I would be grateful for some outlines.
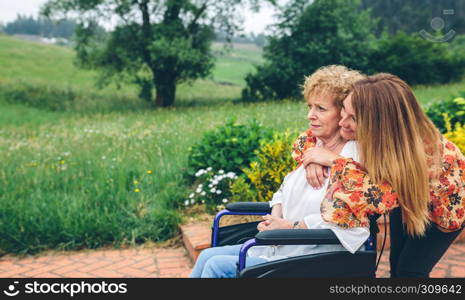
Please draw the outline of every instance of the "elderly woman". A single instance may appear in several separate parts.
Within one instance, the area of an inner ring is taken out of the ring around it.
[[[354,228],[346,229],[324,221],[320,215],[320,205],[325,193],[328,180],[318,179],[322,174],[322,166],[309,164],[306,171],[303,164],[303,153],[313,147],[324,147],[343,156],[358,160],[355,142],[347,142],[340,134],[339,122],[343,99],[349,94],[351,86],[357,81],[364,78],[362,74],[342,66],[328,66],[320,69],[306,79],[304,86],[304,95],[309,108],[308,117],[310,127],[305,133],[301,134],[294,145],[293,156],[298,163],[297,168],[286,176],[280,188],[274,195],[270,205],[272,209],[271,215],[264,216],[264,220],[257,227],[259,231],[279,229],[304,228],[314,229],[327,228],[332,229],[343,245],[300,245],[264,246],[254,247],[249,250],[245,266],[249,266],[277,259],[288,257],[328,251],[349,251],[354,254],[363,244],[369,236],[369,228]],[[236,265],[241,245],[233,245],[206,249],[200,255],[189,277],[215,278],[236,276]],[[309,183],[313,181],[317,188],[312,187]]]
[[[465,158],[458,147],[443,137],[422,110],[409,86],[398,77],[390,74],[377,74],[357,82],[352,92],[344,101],[344,107],[341,113],[341,135],[347,139],[357,140],[361,158],[361,164],[332,150],[312,148],[304,154],[304,164],[317,163],[331,168],[331,175],[327,197],[322,201],[323,218],[329,222],[338,223],[332,214],[337,208],[350,219],[353,227],[369,225],[367,216],[373,213],[383,214],[391,211],[390,220],[391,252],[390,257],[391,277],[428,277],[432,269],[465,226]]]

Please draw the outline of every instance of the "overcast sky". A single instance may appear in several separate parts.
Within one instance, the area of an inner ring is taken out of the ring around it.
[[[40,6],[48,0],[0,0],[0,21],[4,24],[14,20],[18,14],[37,16]],[[244,11],[244,17],[245,21],[244,26],[246,32],[251,33],[249,32],[259,33],[264,31],[265,27],[273,22],[273,9],[269,6],[264,6],[259,13],[254,13],[250,11]]]

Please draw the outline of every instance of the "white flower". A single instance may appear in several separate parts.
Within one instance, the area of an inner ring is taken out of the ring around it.
[[[195,201],[194,199],[191,199],[190,203],[192,204],[190,205],[193,205]]]
[[[195,175],[197,177],[198,177],[206,173],[207,172],[203,169],[201,169],[197,171]]]
[[[224,170],[219,170],[218,173],[220,174],[224,174]]]
[[[189,195],[189,199],[190,197],[191,199],[194,197],[194,193],[192,193]]]
[[[225,198],[223,199],[222,200],[223,203],[227,203],[228,201],[229,200]]]
[[[220,190],[216,190],[216,194],[221,194],[223,192]]]
[[[214,188],[210,189],[211,194],[212,193],[215,193],[217,190]]]
[[[199,195],[204,196],[206,195],[206,192],[204,191]]]
[[[204,204],[205,202],[205,200],[201,200],[201,203]]]
[[[207,170],[208,171],[212,171],[212,167],[208,167]]]
[[[211,188],[214,186],[211,184],[209,184],[208,187]]]
[[[226,176],[229,178],[233,179],[236,178],[236,174],[233,172],[228,172]]]
[[[184,203],[185,206],[188,206],[189,204],[189,200],[185,200]]]

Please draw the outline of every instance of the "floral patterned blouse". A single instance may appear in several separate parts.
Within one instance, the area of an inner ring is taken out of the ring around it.
[[[321,204],[321,213],[324,220],[346,228],[370,226],[368,216],[374,213],[383,214],[398,206],[397,195],[388,182],[374,185],[364,167],[350,158],[338,158],[333,162],[327,193]],[[431,220],[444,230],[453,231],[465,227],[465,158],[456,145],[442,137],[440,146],[441,156],[441,166],[439,176],[430,176],[430,192],[429,215]],[[309,129],[299,136],[293,146],[292,155],[300,167],[303,151],[315,146],[316,140]],[[430,171],[431,175],[437,168],[431,166]]]

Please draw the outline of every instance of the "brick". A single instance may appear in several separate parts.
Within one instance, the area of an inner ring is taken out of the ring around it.
[[[106,270],[100,269],[102,270],[94,270],[93,272],[89,272],[90,275],[92,275],[92,277],[97,277],[102,278],[100,277],[113,278],[120,278],[124,277],[120,273],[110,270]]]
[[[86,272],[73,271],[63,274],[63,277],[66,278],[91,278],[95,277],[91,274]]]
[[[105,257],[115,258],[116,257],[120,258],[121,256],[121,251],[119,250],[109,250],[104,252]]]
[[[442,269],[437,268],[433,269],[429,276],[432,278],[443,278],[447,277],[447,274],[446,269]]]
[[[54,266],[60,267],[74,263],[69,257],[61,257],[56,259],[52,262]]]
[[[465,268],[460,266],[452,266],[451,269],[451,276],[454,277],[465,278]]]
[[[125,267],[125,268],[120,269],[117,271],[123,275],[123,276],[133,278],[139,278],[151,275],[151,272],[144,271],[137,269],[129,267]]]
[[[465,268],[465,261],[459,261],[451,259],[446,259],[448,260],[444,260],[444,264],[446,264],[450,266],[463,266],[461,267]]]
[[[0,273],[9,271],[13,268],[18,267],[16,266],[18,265],[11,261],[1,261],[0,264]]]
[[[104,268],[112,264],[112,262],[106,261],[99,261],[101,262],[97,262],[83,266],[83,267],[78,269],[78,271],[83,272],[87,272],[100,268]]]
[[[85,264],[79,263],[73,263],[66,266],[58,268],[53,272],[57,274],[58,275],[62,275],[67,273],[73,271],[77,270],[85,266]]]
[[[186,269],[180,268],[176,269],[174,269],[167,271],[160,271],[160,272],[159,276],[162,278],[173,278],[180,277],[180,273],[181,274],[186,271]]]
[[[158,267],[160,270],[176,268],[187,268],[191,265],[184,261],[179,261],[181,262],[174,262],[158,263]]]
[[[146,271],[150,273],[154,273],[159,271],[159,268],[155,265],[151,265],[153,266],[149,266],[141,269],[144,271]]]
[[[126,260],[119,262],[110,264],[107,268],[109,269],[116,270],[120,268],[125,267],[134,263],[135,262],[128,258],[126,258]]]
[[[448,265],[443,262],[440,261],[440,262],[435,265],[434,269],[438,268],[439,269],[447,269],[448,267]]]
[[[131,266],[131,267],[136,268],[141,268],[149,266],[154,264],[155,263],[155,259],[153,258],[146,258],[144,259],[139,261],[132,265]]]
[[[22,267],[16,266],[18,267],[13,268],[9,271],[0,273],[0,277],[7,277],[5,278],[11,277],[16,275],[25,277],[27,277],[23,275],[24,273],[33,270],[29,267]]]
[[[59,278],[62,276],[59,276],[51,272],[43,272],[45,273],[40,273],[35,276],[35,278]]]
[[[188,278],[192,271],[193,270],[189,268],[189,269],[181,273],[180,276],[182,278]]]

